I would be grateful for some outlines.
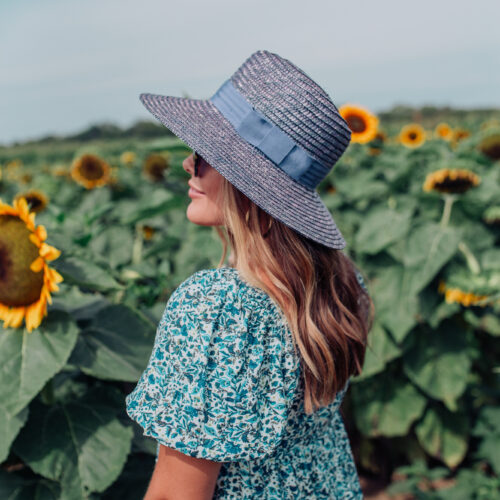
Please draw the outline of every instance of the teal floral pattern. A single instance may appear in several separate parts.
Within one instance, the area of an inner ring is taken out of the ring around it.
[[[129,416],[143,428],[143,432],[157,441],[157,458],[160,444],[173,448],[190,456],[222,462],[213,499],[361,499],[362,495],[348,439],[339,409],[348,385],[338,392],[332,404],[317,411],[312,415],[306,415],[302,404],[303,389],[298,355],[294,351],[292,335],[284,315],[276,302],[262,290],[246,283],[235,268],[224,267],[198,271],[182,282],[170,296],[158,327],[151,357],[135,388],[126,398],[126,410]],[[365,288],[361,275],[357,273],[358,282]]]

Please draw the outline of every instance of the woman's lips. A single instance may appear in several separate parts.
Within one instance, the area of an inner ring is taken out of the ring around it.
[[[191,197],[200,197],[205,195],[205,193],[201,192],[190,186],[190,188],[188,192],[188,196]]]

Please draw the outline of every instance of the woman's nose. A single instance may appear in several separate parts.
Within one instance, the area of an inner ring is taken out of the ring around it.
[[[185,171],[192,175],[194,174],[194,165],[193,154],[191,154],[183,160],[182,165]]]

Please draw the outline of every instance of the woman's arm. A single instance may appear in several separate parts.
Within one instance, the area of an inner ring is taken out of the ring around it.
[[[144,500],[212,500],[216,483],[222,463],[190,456],[160,444],[157,462],[147,491]]]

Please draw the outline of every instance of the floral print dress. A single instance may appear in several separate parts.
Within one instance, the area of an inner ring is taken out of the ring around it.
[[[347,385],[339,392],[331,405],[318,410],[312,415],[306,415],[302,404],[303,390],[298,356],[294,352],[292,336],[285,317],[277,303],[264,291],[245,282],[234,267],[223,267],[198,271],[182,282],[170,296],[158,327],[151,357],[135,388],[126,398],[126,410],[129,416],[143,428],[143,432],[157,441],[157,455],[161,444],[191,456],[223,462],[216,485],[213,499],[363,499],[349,442],[339,410]],[[364,286],[360,273],[357,280]]]

